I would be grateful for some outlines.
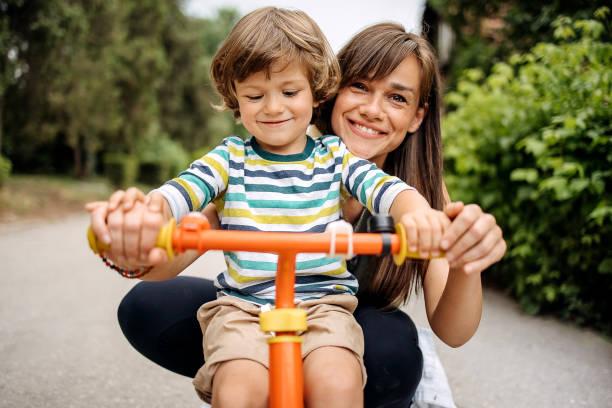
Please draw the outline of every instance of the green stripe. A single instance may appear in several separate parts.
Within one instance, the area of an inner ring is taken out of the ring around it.
[[[229,152],[224,148],[217,147],[208,154],[214,154],[221,157],[224,161],[229,162],[230,159]]]
[[[248,269],[260,271],[273,272],[277,271],[277,262],[256,261],[239,259],[235,252],[229,252],[225,254],[241,269]],[[300,261],[296,263],[296,267],[297,271],[307,270],[336,263],[338,263],[337,258],[322,257],[322,258],[312,260]],[[317,273],[324,274],[324,271]]]
[[[204,198],[202,201],[202,207],[209,203],[211,200],[211,194],[210,187],[201,179],[189,173],[184,173],[180,178],[196,185],[200,191],[204,194]]]
[[[365,180],[362,184],[362,188],[363,188],[361,192],[362,203],[366,203],[366,205],[371,201],[367,200],[367,194],[366,196],[367,191],[373,183],[377,182],[376,181],[381,179],[378,174],[376,174],[370,178]],[[370,192],[370,196],[372,193],[374,192]],[[370,210],[371,212],[371,208],[367,208]]]
[[[267,208],[290,209],[300,209],[321,208],[326,202],[326,201],[338,199],[339,195],[338,191],[330,191],[326,197],[320,199],[304,201],[269,200],[248,200],[245,193],[226,193],[225,198],[225,202],[247,202],[251,208]]]

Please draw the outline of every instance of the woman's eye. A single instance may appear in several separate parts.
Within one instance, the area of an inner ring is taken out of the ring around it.
[[[292,97],[298,94],[299,91],[297,90],[285,90],[287,91],[283,91],[283,95],[287,97]]]
[[[393,94],[390,97],[394,102],[399,103],[403,103],[401,104],[407,103],[407,99],[403,96],[398,94]]]
[[[356,90],[363,91],[367,91],[367,88],[365,84],[360,82],[355,82],[351,84],[350,87]]]

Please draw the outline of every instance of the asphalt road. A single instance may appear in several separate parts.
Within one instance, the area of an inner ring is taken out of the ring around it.
[[[116,308],[121,298],[134,283],[109,271],[87,248],[84,234],[87,223],[87,216],[74,216],[45,223],[23,223],[0,226],[0,407],[97,407],[199,407],[200,403],[193,391],[190,380],[161,369],[135,352],[123,337],[116,321]],[[464,347],[455,350],[439,344],[438,349],[459,407],[612,407],[612,343],[593,333],[547,318],[536,318],[523,315],[512,301],[499,293],[487,291],[485,295],[485,312],[478,334]],[[191,267],[187,274],[198,275],[204,267],[213,272],[220,271],[224,263],[218,254],[208,254]],[[422,305],[417,301],[406,308],[417,321],[425,322]]]

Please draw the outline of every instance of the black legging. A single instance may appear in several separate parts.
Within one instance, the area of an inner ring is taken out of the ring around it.
[[[216,298],[216,291],[211,281],[200,278],[184,276],[161,282],[140,282],[125,296],[118,309],[118,320],[124,334],[133,347],[152,361],[172,371],[192,378],[204,362],[202,351],[202,335],[195,313],[201,305]],[[408,407],[421,377],[423,364],[422,354],[418,346],[417,330],[411,319],[399,310],[383,311],[361,302],[354,314],[363,331],[365,340],[364,361],[368,376],[364,397],[366,407]]]

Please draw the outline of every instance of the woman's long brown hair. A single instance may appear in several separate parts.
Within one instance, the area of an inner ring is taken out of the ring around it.
[[[440,124],[440,79],[437,59],[432,48],[426,39],[415,34],[407,33],[402,25],[391,23],[381,23],[369,27],[357,34],[340,51],[338,55],[342,75],[340,90],[359,80],[377,80],[387,77],[408,56],[414,55],[419,63],[421,72],[419,95],[419,107],[426,109],[424,120],[417,131],[407,135],[399,147],[387,155],[383,169],[389,174],[397,176],[416,188],[427,200],[434,209],[442,209],[444,204],[443,169],[442,146]],[[379,259],[376,270],[369,282],[360,282],[360,293],[384,307],[397,306],[405,302],[413,291],[421,288],[428,262],[418,261],[409,261],[398,268],[389,257]],[[317,113],[315,123],[323,134],[334,133],[331,127],[331,115],[335,97],[322,105]]]

